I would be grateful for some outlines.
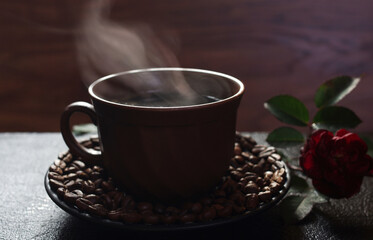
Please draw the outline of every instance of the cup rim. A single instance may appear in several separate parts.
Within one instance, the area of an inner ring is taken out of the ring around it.
[[[214,105],[229,101],[232,99],[234,99],[243,94],[245,88],[243,83],[235,77],[219,72],[208,70],[193,68],[169,67],[163,67],[161,68],[148,68],[138,69],[120,72],[108,75],[100,78],[95,81],[89,86],[88,91],[91,97],[95,99],[104,103],[121,107],[136,109],[153,110],[170,110],[185,109],[198,108],[210,105]],[[99,83],[108,79],[122,75],[138,73],[143,72],[150,72],[152,71],[176,71],[189,72],[204,73],[219,76],[230,80],[234,82],[239,86],[239,90],[234,94],[226,98],[217,101],[206,103],[192,105],[180,106],[142,106],[132,105],[114,102],[103,98],[98,96],[94,93],[93,88]]]

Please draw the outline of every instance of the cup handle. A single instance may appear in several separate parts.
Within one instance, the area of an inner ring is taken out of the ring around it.
[[[74,112],[80,112],[88,115],[94,124],[97,126],[97,116],[95,111],[92,105],[86,102],[80,102],[75,102],[67,106],[61,116],[60,123],[60,127],[61,133],[66,144],[69,148],[72,153],[80,157],[85,160],[91,164],[98,165],[100,164],[102,159],[102,155],[100,151],[92,150],[94,149],[89,149],[85,147],[78,143],[75,137],[74,137],[70,128],[70,118]]]

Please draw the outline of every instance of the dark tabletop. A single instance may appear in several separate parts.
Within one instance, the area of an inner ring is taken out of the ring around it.
[[[353,239],[373,239],[373,178],[366,178],[359,194],[349,199],[333,201],[329,203],[317,206],[306,219],[298,223],[291,224],[284,221],[278,210],[281,204],[273,209],[252,218],[222,226],[199,230],[178,232],[163,232],[149,233],[128,231],[101,226],[97,224],[86,222],[70,215],[62,210],[50,200],[45,190],[43,182],[46,171],[56,158],[59,153],[67,149],[59,133],[0,133],[0,235],[0,239],[120,239],[144,238],[149,239],[205,239],[209,238],[228,239]],[[253,134],[254,138],[259,142],[264,140],[265,134]]]

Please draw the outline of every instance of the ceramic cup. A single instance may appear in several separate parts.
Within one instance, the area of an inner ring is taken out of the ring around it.
[[[92,104],[84,102],[76,102],[67,106],[61,117],[61,132],[64,139],[71,152],[89,163],[102,165],[107,172],[124,191],[140,199],[154,199],[170,202],[197,196],[210,190],[217,185],[226,172],[233,154],[235,135],[237,110],[244,91],[244,85],[237,79],[228,75],[212,71],[182,68],[151,68],[118,73],[104,77],[92,83],[89,87],[89,92]],[[70,117],[75,112],[86,113],[97,126],[100,143],[101,152],[86,148],[77,142],[70,129]],[[185,98],[185,92],[193,94]],[[174,81],[177,77],[183,81]]]

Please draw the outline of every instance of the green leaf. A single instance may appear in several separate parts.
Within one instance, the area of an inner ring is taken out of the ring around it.
[[[307,126],[309,119],[309,114],[307,109],[301,101],[294,97],[287,95],[279,95],[270,99],[264,103],[264,107],[270,111],[277,119],[285,123],[294,125],[299,126]]]
[[[315,103],[318,108],[322,108],[323,107],[332,105],[338,102],[342,99],[348,94],[356,87],[360,80],[360,78],[353,78],[349,76],[340,76],[327,81],[320,86],[316,92],[315,97]]]
[[[302,134],[297,130],[293,128],[289,127],[281,127],[272,131],[267,137],[266,141],[272,145],[276,147],[280,147],[297,145],[302,143],[304,142],[304,138]]]
[[[294,213],[296,217],[296,219],[301,220],[305,218],[311,211],[314,205],[319,203],[323,203],[327,202],[327,200],[316,192],[316,191],[312,190],[314,191],[310,191],[307,195],[301,202],[296,209]]]
[[[327,129],[334,132],[335,131],[342,128],[354,128],[362,122],[358,116],[351,110],[347,108],[338,106],[330,106],[321,109],[317,112],[313,120],[313,127],[317,129]]]
[[[298,193],[303,194],[308,192],[309,190],[310,192],[311,187],[307,181],[304,177],[301,177],[295,174],[292,174],[291,177],[291,186],[289,190],[289,194],[294,193]]]
[[[72,130],[73,134],[79,136],[77,135],[90,134],[97,134],[97,126],[91,123],[87,124],[73,125]]]

